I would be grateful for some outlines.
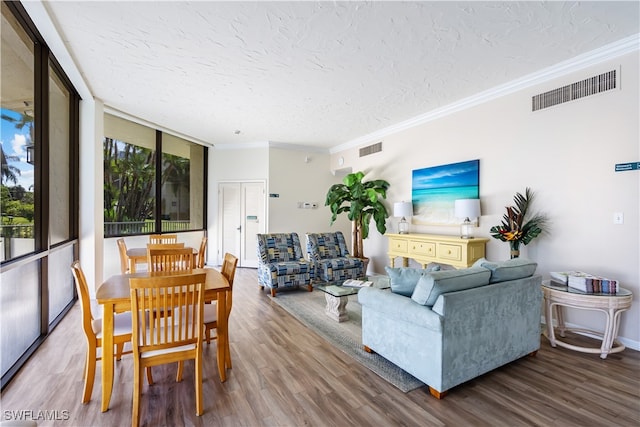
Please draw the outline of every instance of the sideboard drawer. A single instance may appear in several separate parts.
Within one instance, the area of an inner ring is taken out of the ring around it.
[[[448,244],[438,244],[438,256],[443,259],[457,261],[462,261],[462,248],[460,245]]]
[[[415,241],[410,241],[411,246],[410,253],[417,255],[423,255],[432,257],[436,257],[436,246],[435,242]]]
[[[390,239],[390,250],[400,253],[408,253],[408,241],[406,240],[394,239]]]
[[[409,259],[416,261],[424,268],[430,263],[438,263],[450,265],[457,268],[466,268],[472,266],[476,260],[485,256],[485,244],[490,239],[486,238],[463,239],[457,236],[438,235],[411,233],[409,234],[388,234],[389,244],[388,252],[390,265],[393,268],[396,257],[402,257],[402,267],[409,267]]]

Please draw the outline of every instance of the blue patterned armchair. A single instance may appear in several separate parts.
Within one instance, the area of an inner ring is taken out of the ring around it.
[[[257,234],[258,278],[261,289],[266,286],[270,288],[272,297],[276,297],[276,292],[284,288],[297,287],[303,285],[311,292],[313,288],[311,284],[313,269],[312,264],[304,258],[299,238],[297,233],[275,233],[271,234]]]
[[[306,233],[307,242],[306,246],[309,259],[314,265],[314,278],[319,281],[331,282],[349,279],[356,279],[364,277],[364,262],[360,259],[349,256],[349,254],[344,236],[342,232],[336,232],[314,233]]]

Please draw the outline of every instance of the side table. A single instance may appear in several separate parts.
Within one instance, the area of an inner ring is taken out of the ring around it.
[[[557,284],[546,279],[542,284],[545,312],[546,329],[543,333],[549,340],[552,347],[560,346],[573,350],[588,353],[600,353],[600,358],[605,359],[608,354],[624,351],[625,346],[617,341],[621,313],[629,309],[632,302],[632,293],[628,290],[619,287],[617,294],[604,294],[600,293],[588,294],[564,285]],[[606,324],[603,332],[579,328],[569,328],[565,326],[562,308],[567,307],[586,310],[601,311],[606,315]],[[556,311],[557,327],[560,337],[565,337],[565,331],[582,332],[602,337],[602,343],[600,348],[576,346],[565,342],[556,337],[553,324],[553,311]]]

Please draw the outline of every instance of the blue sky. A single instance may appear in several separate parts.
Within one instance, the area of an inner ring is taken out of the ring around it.
[[[5,120],[1,120],[0,137],[3,150],[7,156],[17,156],[21,161],[8,161],[9,165],[18,168],[22,173],[16,176],[18,180],[17,185],[20,185],[27,190],[33,185],[34,173],[34,167],[26,162],[26,144],[29,138],[27,128],[17,129],[14,123]],[[20,115],[13,111],[2,108],[1,111],[2,115],[13,117],[19,120]],[[9,182],[5,184],[12,187],[14,182]]]
[[[476,160],[425,168],[413,171],[412,182],[412,188],[416,190],[432,188],[455,187],[478,185],[478,171],[479,165]]]

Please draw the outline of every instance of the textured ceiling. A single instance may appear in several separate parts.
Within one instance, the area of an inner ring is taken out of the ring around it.
[[[330,148],[390,126],[640,32],[638,2],[184,2],[92,2],[56,1],[44,4],[93,94],[109,107],[215,145],[264,141]]]

